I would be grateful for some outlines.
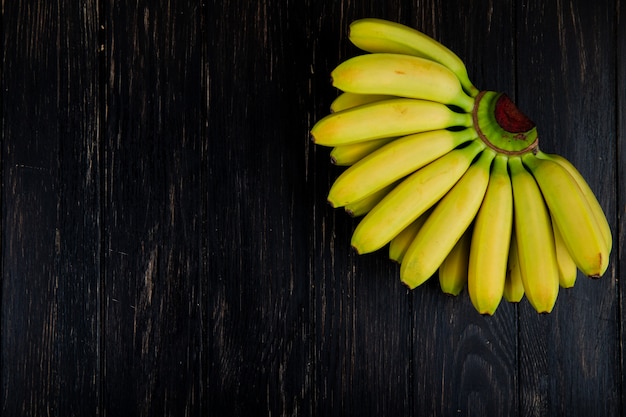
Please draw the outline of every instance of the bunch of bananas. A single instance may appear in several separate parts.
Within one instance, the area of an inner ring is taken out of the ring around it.
[[[578,270],[590,277],[600,277],[607,269],[612,243],[611,231],[601,206],[581,174],[563,157],[539,150],[536,125],[519,110],[505,94],[478,90],[469,79],[465,65],[457,55],[435,40],[412,28],[391,21],[369,18],[355,21],[350,25],[349,40],[367,53],[348,59],[332,70],[332,83],[341,92],[331,105],[331,113],[317,122],[311,130],[312,140],[319,145],[333,147],[330,153],[333,164],[349,167],[335,180],[327,198],[332,207],[343,207],[353,217],[363,216],[354,231],[351,244],[360,255],[388,246],[390,259],[400,263],[400,280],[413,290],[437,273],[442,291],[457,296],[465,287],[473,305],[479,313],[493,315],[502,300],[518,302],[525,296],[538,313],[550,313],[554,306],[560,289],[574,286]]]

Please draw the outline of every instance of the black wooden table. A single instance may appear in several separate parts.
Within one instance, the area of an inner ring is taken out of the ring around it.
[[[527,1],[407,0],[372,1],[320,0],[201,1],[197,0],[76,1],[2,0],[2,237],[0,323],[1,415],[5,416],[612,416],[624,415],[624,300],[626,176],[626,38],[624,5],[616,0]],[[328,149],[313,146],[307,132],[337,94],[328,81],[332,67],[358,52],[347,40],[347,26],[354,18],[379,16],[411,25],[442,41],[466,61],[471,78],[479,88],[506,92],[538,125],[542,149],[564,155],[578,167],[595,190],[614,231],[614,247],[608,274],[596,282],[580,276],[574,289],[562,290],[552,315],[537,315],[526,300],[518,305],[502,304],[493,318],[478,315],[464,293],[455,299],[442,294],[434,280],[411,292],[400,283],[397,267],[381,252],[359,257],[349,247],[355,220],[325,204],[326,193],[341,169],[329,163]]]

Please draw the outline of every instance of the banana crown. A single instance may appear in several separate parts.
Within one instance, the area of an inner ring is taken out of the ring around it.
[[[476,88],[469,78],[465,64],[454,52],[422,32],[398,23],[376,18],[365,18],[353,22],[349,28],[349,40],[364,52],[339,64],[331,73],[332,84],[340,92],[330,106],[330,114],[320,119],[311,129],[312,140],[318,145],[332,148],[330,154],[333,164],[347,167],[331,187],[328,200],[333,207],[343,207],[349,215],[359,219],[351,243],[358,253],[374,252],[389,243],[389,258],[400,264],[400,280],[413,289],[437,274],[443,293],[455,296],[467,287],[472,304],[480,314],[493,315],[503,299],[510,303],[519,303],[525,298],[538,313],[549,313],[555,304],[559,288],[573,288],[578,271],[596,279],[607,271],[612,245],[611,230],[601,205],[581,173],[561,155],[543,153],[539,148],[537,127],[505,94]]]

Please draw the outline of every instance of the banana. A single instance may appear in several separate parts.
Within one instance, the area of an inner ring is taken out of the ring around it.
[[[352,217],[359,217],[364,215],[368,213],[372,209],[395,187],[396,183],[387,186],[361,199],[348,204],[344,207],[345,211]]]
[[[329,191],[328,200],[333,207],[340,207],[353,201],[364,198],[391,183],[415,171],[449,152],[461,144],[478,137],[472,128],[467,128],[461,131],[438,130],[414,134],[400,138],[380,148],[345,170],[336,180]]]
[[[428,59],[408,55],[388,53],[374,53],[355,56],[341,63],[332,71],[331,76],[333,86],[345,92],[361,94],[378,94],[429,100],[456,106],[467,112],[471,112],[474,106],[474,99],[470,97],[464,92],[458,79],[453,72],[443,65]]]
[[[575,262],[571,257],[560,232],[554,221],[552,221],[552,224],[555,242],[556,255],[559,272],[559,283],[562,288],[570,288],[574,286],[577,276],[577,268]]]
[[[569,172],[581,189],[587,200],[602,231],[608,251],[611,251],[612,247],[612,233],[606,217],[603,210],[594,193],[584,178],[572,163],[562,156],[555,154],[548,154],[539,150],[536,155],[539,159],[549,159],[559,164]]]
[[[351,143],[397,136],[403,136],[419,132],[448,128],[453,126],[467,127],[472,125],[472,114],[455,112],[443,104],[430,101],[404,98],[398,98],[379,101],[327,115],[318,121],[311,130],[312,139],[316,144],[326,146],[336,146]]]
[[[447,67],[455,74],[466,91],[473,97],[477,95],[479,91],[472,83],[469,78],[465,64],[455,53],[434,39],[417,30],[398,23],[380,19],[370,18],[353,21],[349,29],[349,38],[354,45],[363,50],[376,53],[396,53],[423,57],[439,63]]]
[[[440,287],[443,293],[455,296],[459,295],[467,283],[468,277],[468,268],[469,254],[471,242],[471,228],[468,228],[444,260],[439,268],[438,275]]]
[[[427,218],[431,211],[430,209],[420,215],[420,216],[391,240],[389,246],[389,259],[398,263],[401,263],[406,250]]]
[[[525,169],[520,156],[509,157],[509,166],[513,191],[514,211],[514,228],[518,251],[519,264],[525,293],[529,301],[535,310],[540,313],[548,313],[552,311],[558,295],[559,287],[559,275],[553,234],[549,213],[538,185],[532,175]]]
[[[520,302],[524,295],[524,289],[519,262],[518,250],[515,233],[512,231],[509,248],[508,263],[504,289],[503,294],[504,298],[509,302],[515,303]]]
[[[334,147],[330,153],[331,163],[338,166],[348,166],[352,165],[381,146],[395,139],[396,138],[383,138],[376,140],[356,143]],[[362,105],[396,97],[386,95],[364,94],[357,94],[344,92],[335,98],[330,107],[331,113],[333,113]]]
[[[397,138],[383,138],[364,142],[360,142],[344,145],[337,146],[332,149],[330,153],[331,163],[338,166],[349,166],[354,164],[382,146],[396,139]]]
[[[468,272],[468,292],[472,303],[480,314],[493,315],[501,301],[503,294],[506,276],[513,217],[513,200],[511,183],[507,167],[507,156],[500,154],[495,157],[486,193],[475,220],[474,229],[472,236]]]
[[[333,101],[330,106],[330,111],[333,113],[352,108],[357,107],[361,105],[392,98],[397,98],[389,95],[369,94],[359,94],[353,93],[343,92],[336,97]]]
[[[359,254],[368,253],[379,249],[390,241],[399,233],[444,196],[467,170],[475,156],[486,147],[480,140],[474,140],[469,145],[454,150],[427,165],[405,179],[397,186],[359,222],[352,236],[352,245]]]
[[[333,164],[346,167],[329,189],[327,200],[334,207],[343,207],[350,216],[360,217],[350,243],[358,254],[370,253],[388,244],[389,259],[399,263],[400,280],[412,290],[438,273],[439,286],[444,293],[458,295],[466,285],[471,303],[480,314],[493,315],[504,299],[517,304],[525,295],[533,309],[540,313],[550,313],[554,308],[560,289],[574,287],[579,270],[587,276],[599,277],[607,271],[613,243],[611,228],[598,199],[578,170],[563,157],[540,151],[537,126],[504,94],[493,91],[479,91],[470,80],[466,66],[455,53],[424,33],[401,24],[367,17],[350,24],[349,40],[365,52],[338,64],[330,74],[332,83],[339,93],[330,106],[330,114],[317,121],[310,129],[311,140],[317,145],[331,147],[330,157]]]
[[[539,186],[547,205],[566,246],[577,267],[587,276],[596,278],[602,276],[608,267],[609,251],[599,223],[587,199],[578,184],[565,168],[551,160],[537,158],[532,152],[523,156],[524,165],[528,166]]]
[[[400,270],[400,279],[410,288],[414,288],[422,284],[435,273],[449,253],[476,216],[486,191],[489,180],[490,165],[496,153],[489,148],[483,150],[477,161],[471,165],[461,178],[443,198],[437,205],[420,230],[406,252]]]

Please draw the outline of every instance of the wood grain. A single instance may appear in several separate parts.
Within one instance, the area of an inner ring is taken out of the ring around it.
[[[313,288],[314,311],[315,363],[314,385],[315,391],[314,415],[406,415],[411,413],[411,328],[410,305],[407,291],[398,278],[398,268],[387,259],[386,248],[375,254],[359,256],[350,247],[351,235],[359,219],[352,219],[341,209],[333,209],[325,202],[330,185],[344,169],[329,165],[329,149],[317,147],[315,151],[315,171],[316,182],[314,207],[320,220],[315,225]],[[360,53],[347,39],[349,23],[354,19],[374,15],[396,19],[402,2],[390,1],[379,11],[374,4],[366,3],[349,7],[344,3],[336,3],[325,12],[333,18],[323,21],[328,26],[315,33],[315,73],[313,94],[324,100],[324,105],[316,108],[315,121],[327,113],[330,102],[337,94],[336,90],[328,88],[330,72],[342,60]]]
[[[109,415],[200,415],[205,395],[206,331],[204,327],[206,286],[203,258],[203,192],[206,188],[206,162],[207,140],[204,129],[206,87],[203,76],[202,8],[193,1],[127,3],[111,1],[105,7],[107,85],[106,90],[106,134],[104,162],[104,284],[104,412]]]
[[[209,89],[208,161],[210,188],[208,200],[208,232],[209,320],[211,363],[208,377],[210,406],[216,415],[253,415],[268,409],[286,415],[304,415],[311,406],[311,368],[313,364],[309,289],[312,284],[309,268],[310,226],[313,222],[310,189],[307,185],[305,149],[309,141],[306,120],[308,87],[306,80],[311,71],[307,33],[306,7],[295,1],[281,4],[277,2],[236,2],[211,5],[207,14],[210,23],[207,28]]]
[[[2,129],[2,319],[1,323],[2,415],[37,416],[55,414],[64,415],[97,414],[100,407],[101,368],[100,363],[100,241],[99,148],[97,11],[95,2],[85,1],[83,9],[70,6],[69,2],[29,4],[25,1],[3,2]]]
[[[614,204],[619,189],[610,181],[616,171],[613,155],[616,144],[616,133],[615,104],[615,56],[613,3],[556,2],[533,4],[518,10],[519,37],[517,41],[519,84],[533,85],[533,89],[519,89],[519,101],[539,126],[541,149],[558,153],[569,159],[581,172],[598,195],[614,231],[616,226]],[[619,347],[614,343],[619,332],[616,278],[614,260],[607,274],[601,280],[591,280],[579,274],[576,285],[572,290],[561,290],[554,312],[548,316],[538,316],[529,308],[520,310],[520,374],[522,415],[549,416],[561,413],[578,413],[591,416],[618,415],[620,405],[610,399],[619,398]]]
[[[619,365],[621,389],[618,393],[623,399],[626,392],[626,375],[624,371],[626,353],[624,339],[626,324],[623,319],[624,305],[626,298],[626,290],[619,280],[624,276],[626,255],[626,192],[624,192],[626,181],[626,112],[620,110],[626,105],[626,66],[622,58],[626,50],[626,30],[624,30],[624,22],[626,22],[626,9],[619,6],[616,15],[616,23],[617,29],[615,57],[616,61],[616,106],[618,110],[616,116],[616,148],[615,157],[616,169],[615,174],[617,194],[615,200],[608,202],[615,206],[615,214],[616,224],[613,230],[613,248],[614,255],[613,274],[619,293],[617,320],[619,324],[620,361]]]
[[[624,416],[623,301],[626,159],[624,148],[626,82],[624,9],[618,1],[560,0],[556,1],[370,0],[92,1],[3,0],[1,204],[2,248],[0,310],[0,414],[10,416],[391,416]],[[330,164],[328,149],[311,144],[308,130],[326,113],[337,92],[328,80],[331,70],[342,60],[361,52],[348,41],[348,26],[355,18],[380,16],[416,27],[444,43],[466,62],[470,76],[479,88],[505,92],[538,124],[542,149],[564,155],[578,167],[597,194],[615,234],[609,273],[598,281],[579,276],[575,288],[561,291],[553,314],[537,315],[525,299],[516,305],[503,302],[493,318],[477,315],[465,291],[455,299],[441,293],[436,277],[411,292],[400,283],[398,266],[388,260],[386,250],[359,257],[349,246],[357,220],[325,203],[330,185],[344,169]]]
[[[413,329],[415,390],[414,415],[448,416],[453,415],[515,415],[517,407],[517,329],[516,306],[502,302],[494,317],[482,317],[473,309],[466,289],[455,298],[442,294],[435,275],[428,286],[414,290]],[[500,2],[493,4],[440,5],[433,1],[419,9],[426,16],[435,16],[432,20],[416,24],[425,32],[438,39],[462,57],[474,82],[479,88],[507,92],[513,99],[515,90],[513,37],[515,28],[512,24],[514,16],[512,2]],[[493,14],[498,16],[497,24],[489,19]],[[446,7],[456,7],[454,11]],[[449,352],[442,355],[437,352]]]

